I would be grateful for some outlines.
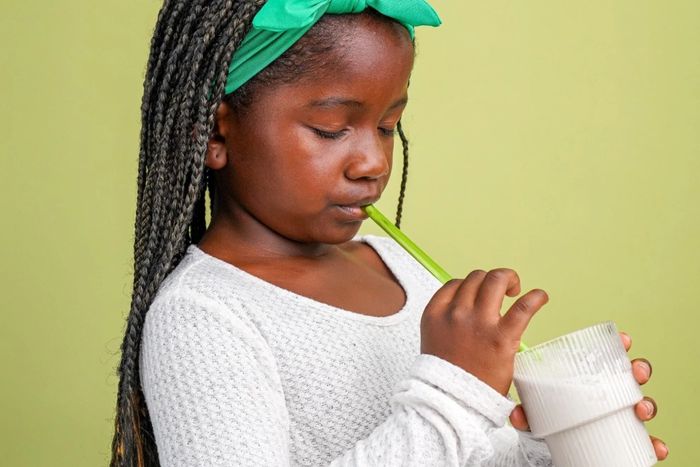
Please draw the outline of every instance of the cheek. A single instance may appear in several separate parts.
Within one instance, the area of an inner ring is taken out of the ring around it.
[[[311,186],[315,185],[330,184],[343,174],[343,165],[347,149],[343,144],[332,143],[321,139],[314,135],[307,129],[302,127],[294,130],[285,145],[284,150],[289,155],[285,159],[285,173],[293,174],[297,182]]]
[[[331,196],[331,192],[338,183],[338,178],[343,176],[342,163],[342,156],[336,148],[324,144],[304,129],[285,129],[285,137],[277,139],[273,144],[265,145],[266,173],[260,173],[260,183],[264,185],[266,190],[273,190],[280,206],[293,212],[313,211],[323,207]]]
[[[394,159],[395,141],[396,137],[382,137],[382,145],[386,161],[388,170],[386,174],[382,179],[382,191],[386,186],[392,174],[393,168]],[[398,161],[401,161],[401,153],[399,152],[396,156],[398,159]],[[400,147],[397,149],[400,151]]]
[[[389,174],[391,174],[391,172],[393,165],[393,157],[396,137],[391,137],[393,138],[387,138],[388,141],[386,145],[386,149],[387,159],[389,166]],[[402,150],[402,147],[398,148]]]

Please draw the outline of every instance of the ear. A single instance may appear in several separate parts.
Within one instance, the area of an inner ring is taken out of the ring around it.
[[[218,170],[226,166],[229,161],[230,157],[228,150],[227,139],[230,139],[232,135],[232,113],[230,109],[223,101],[218,107],[216,112],[214,128],[211,136],[208,142],[205,160],[205,165],[213,170]]]

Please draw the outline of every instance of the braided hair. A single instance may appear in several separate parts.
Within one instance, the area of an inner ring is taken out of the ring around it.
[[[159,465],[153,430],[141,388],[138,365],[141,335],[146,314],[163,280],[181,260],[189,244],[199,242],[206,230],[205,199],[207,190],[212,210],[215,190],[214,178],[204,164],[207,145],[214,127],[216,110],[222,100],[233,108],[244,109],[254,101],[256,92],[261,86],[293,81],[327,63],[328,52],[337,45],[337,21],[349,21],[349,15],[325,15],[306,35],[273,63],[233,93],[223,96],[230,58],[251,27],[253,17],[266,0],[165,0],[155,26],[146,72],[141,110],[142,121],[138,170],[134,249],[134,272],[132,298],[121,349],[111,467],[151,467]],[[407,176],[408,142],[399,121],[397,130],[403,145],[403,167],[396,226],[400,223]],[[365,13],[393,21],[369,9]]]

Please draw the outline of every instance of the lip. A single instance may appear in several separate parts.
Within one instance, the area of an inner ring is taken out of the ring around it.
[[[335,207],[346,216],[354,220],[366,220],[369,216],[363,211],[362,207],[373,203],[378,200],[378,196],[372,196],[359,199],[359,200],[348,203],[341,203],[335,204]]]
[[[349,218],[352,220],[364,220],[368,218],[368,216],[360,206],[350,205],[335,205],[338,209],[344,216]]]
[[[369,196],[361,198],[352,198],[346,202],[344,200],[334,203],[335,205],[349,207],[360,207],[375,203],[379,198],[379,196],[373,195],[374,196]]]

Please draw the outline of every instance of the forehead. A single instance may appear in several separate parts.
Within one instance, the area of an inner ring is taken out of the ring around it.
[[[339,33],[339,40],[328,55],[322,66],[302,76],[295,82],[284,85],[277,89],[288,96],[296,93],[300,99],[314,100],[330,94],[341,96],[354,97],[361,101],[372,101],[381,102],[387,99],[395,100],[405,95],[414,60],[414,48],[408,33],[404,27],[394,22],[381,22],[371,19],[351,22],[350,27]]]
[[[351,34],[336,51],[337,61],[340,66],[350,71],[357,70],[364,70],[388,72],[400,72],[413,69],[414,48],[404,27],[395,23],[390,29],[387,24],[381,25],[359,22],[350,32]]]
[[[411,70],[413,63],[414,47],[407,30],[401,24],[380,15],[367,13],[359,15],[342,15],[339,19],[330,14],[328,20],[334,32],[335,46],[331,49],[328,62],[332,72],[349,72],[367,70],[375,70],[385,72]]]

